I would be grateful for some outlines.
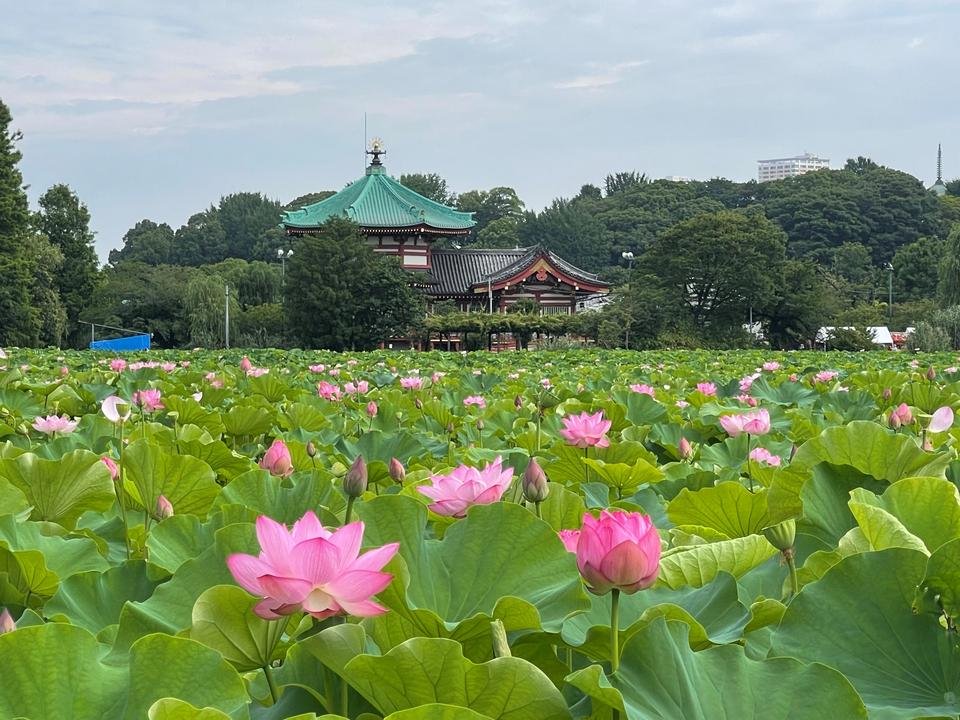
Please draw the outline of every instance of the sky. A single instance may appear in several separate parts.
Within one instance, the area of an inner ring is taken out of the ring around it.
[[[175,227],[232,191],[257,191],[285,203],[303,193],[342,187],[363,173],[365,112],[369,137],[383,137],[390,173],[438,172],[455,192],[504,185],[514,187],[530,209],[539,210],[556,197],[571,197],[586,183],[600,184],[607,173],[634,169],[652,176],[754,178],[757,159],[813,152],[841,167],[847,157],[864,155],[933,183],[937,142],[944,142],[944,176],[960,177],[960,98],[951,79],[960,60],[960,0],[596,0],[482,0],[437,2],[168,0],[162,3],[121,0],[38,0],[5,7],[0,28],[0,95],[23,134],[21,167],[33,201],[54,183],[68,183],[89,208],[101,258],[144,217]]]

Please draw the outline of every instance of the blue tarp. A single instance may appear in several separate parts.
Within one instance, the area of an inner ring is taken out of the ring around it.
[[[106,340],[92,341],[89,346],[89,349],[116,352],[149,350],[151,345],[150,334],[139,334],[130,336]]]

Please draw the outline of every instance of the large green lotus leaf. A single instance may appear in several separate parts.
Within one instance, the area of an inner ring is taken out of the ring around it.
[[[348,462],[352,462],[358,455],[362,455],[367,462],[378,461],[388,464],[393,457],[406,464],[410,458],[429,452],[436,456],[446,455],[447,449],[446,443],[426,443],[419,437],[407,431],[400,431],[385,433],[377,430],[363,433],[357,441],[344,436],[337,444],[337,448]]]
[[[469,708],[496,720],[547,720],[571,718],[566,703],[558,690],[536,666],[519,658],[505,657],[478,664],[464,658],[459,644],[451,640],[434,638],[413,638],[382,656],[360,655],[349,661],[344,668],[345,676],[353,687],[385,714],[432,703],[441,703]]]
[[[84,450],[75,450],[64,455],[57,460],[45,460],[32,453],[26,453],[15,458],[0,460],[0,475],[24,493],[33,509],[31,519],[56,522],[68,528],[74,527],[79,516],[87,511],[105,512],[115,501],[113,483],[107,468],[94,453]]]
[[[201,428],[213,435],[218,436],[223,432],[223,426],[219,413],[207,410],[198,402],[189,396],[180,396],[172,394],[164,394],[164,402],[168,415],[175,417],[178,424],[181,428],[191,425]]]
[[[960,537],[941,546],[931,554],[922,583],[918,589],[917,597],[914,604],[915,611],[939,614],[941,610],[954,619],[960,615]]]
[[[0,605],[29,605],[44,601],[56,593],[59,581],[58,576],[47,568],[43,554],[35,550],[12,551],[0,544]]]
[[[101,572],[86,572],[74,575],[62,582],[57,593],[43,608],[47,616],[56,619],[61,615],[73,624],[84,628],[95,634],[107,627],[118,623],[121,611],[126,601],[143,601],[151,596],[157,584],[147,577],[145,563],[140,560],[134,560]]]
[[[582,523],[582,517],[586,510],[582,496],[556,483],[548,484],[550,491],[546,499],[540,505],[541,517],[546,522],[556,531],[563,529],[579,529]]]
[[[667,417],[667,409],[653,398],[645,394],[630,392],[626,397],[626,419],[636,426],[646,426],[661,422]]]
[[[849,505],[852,513],[874,549],[884,549],[888,547],[911,547],[927,552],[933,552],[942,545],[960,536],[960,499],[955,485],[945,479],[929,477],[904,479],[892,485],[879,497],[864,489],[853,489]],[[885,541],[884,536],[891,533],[896,536]],[[895,537],[903,537],[902,544],[896,541]]]
[[[119,661],[137,639],[151,633],[177,634],[191,626],[193,608],[197,599],[206,589],[218,585],[235,583],[225,563],[227,555],[236,552],[258,554],[259,548],[253,526],[248,524],[232,524],[217,531],[215,543],[202,554],[183,563],[169,580],[159,585],[151,597],[143,602],[127,602],[121,612],[118,633],[111,656]]]
[[[548,477],[553,482],[566,485],[572,485],[588,481],[585,474],[586,467],[584,462],[585,454],[583,450],[558,441],[548,449],[549,454],[555,457],[555,460],[548,460],[541,463]]]
[[[162,493],[173,506],[175,513],[196,515],[202,517],[206,515],[219,491],[213,470],[203,461],[188,455],[181,455],[146,440],[138,440],[128,445],[123,457],[125,486],[133,485],[136,492],[135,500],[152,513],[159,497]]]
[[[256,377],[249,378],[248,384],[249,390],[251,395],[257,395],[261,396],[271,404],[277,404],[286,397],[291,396],[293,392],[292,388],[276,374],[267,374]]]
[[[907,477],[922,476],[943,477],[951,458],[948,453],[932,454],[923,451],[912,437],[894,433],[874,422],[854,421],[842,426],[829,427],[816,437],[801,446],[794,457],[793,464],[810,467],[820,463],[851,466],[859,472],[877,480],[884,480],[892,483]]]
[[[62,579],[77,573],[88,571],[104,571],[110,567],[107,561],[98,551],[96,543],[90,538],[79,535],[71,535],[63,536],[50,533],[54,530],[63,530],[57,526],[34,522],[18,522],[14,516],[0,516],[0,543],[14,550],[36,550],[43,554],[47,566]]]
[[[330,424],[330,420],[321,409],[311,404],[303,402],[296,402],[287,406],[279,419],[282,426],[288,430],[299,430],[307,432],[318,432]]]
[[[739,435],[741,436],[727,438],[720,442],[701,447],[699,461],[701,466],[719,472],[726,468],[739,469],[748,459],[748,435]]]
[[[535,609],[541,621],[531,627],[524,621],[518,624],[507,617],[502,618],[510,629],[531,628],[558,631],[566,615],[588,608],[589,604],[573,556],[565,551],[555,532],[526,509],[514,504],[501,502],[471,508],[466,518],[456,522],[447,530],[443,541],[424,538],[427,512],[423,504],[408,497],[395,495],[379,497],[358,506],[358,514],[367,522],[365,542],[371,546],[396,541],[400,543],[399,553],[409,569],[409,584],[406,589],[406,607],[410,609],[424,608],[432,611],[451,626],[479,614],[493,617],[512,605],[511,612],[520,612],[519,604]]]
[[[223,423],[226,433],[235,437],[250,437],[262,435],[270,431],[273,425],[275,414],[266,408],[248,405],[235,405],[222,415]]]
[[[192,614],[191,638],[218,651],[223,657],[241,672],[267,666],[271,661],[273,652],[286,626],[286,621],[267,621],[256,615],[252,610],[259,600],[235,585],[218,585],[203,592],[195,603]]]
[[[839,466],[828,463],[820,463],[813,468],[808,479],[799,490],[799,497],[802,503],[803,514],[797,525],[798,534],[814,537],[825,548],[835,547],[843,535],[856,526],[856,520],[848,504],[850,492],[861,487],[879,494],[887,485],[848,466]]]
[[[0,478],[0,516],[10,514],[16,514],[29,508],[30,503],[24,493],[4,478]]]
[[[221,507],[228,504],[240,504],[280,522],[289,524],[298,520],[310,509],[319,513],[324,506],[334,512],[344,505],[343,497],[337,490],[329,478],[318,473],[300,472],[285,481],[270,476],[265,470],[257,468],[236,478],[223,488],[213,507]],[[320,518],[326,523],[329,519]]]
[[[155,702],[149,709],[147,714],[148,720],[231,720],[228,715],[214,708],[197,708],[184,701],[172,698],[165,698]]]
[[[701,588],[674,590],[658,586],[632,594],[622,594],[620,599],[619,626],[624,640],[659,617],[683,621],[690,626],[690,642],[694,648],[737,642],[741,637],[750,617],[749,611],[739,600],[736,580],[729,573],[721,572],[713,581]],[[561,636],[567,644],[577,647],[578,651],[594,660],[605,660],[609,658],[610,636],[610,594],[593,597],[590,611],[569,617],[564,623]]]
[[[664,473],[655,465],[641,458],[636,459],[632,464],[606,462],[602,460],[587,457],[584,462],[590,469],[591,477],[598,478],[609,487],[616,490],[618,498],[628,496],[645,484],[658,482],[664,478]]]
[[[119,710],[122,706],[126,677],[125,669],[105,666],[99,662],[100,647],[93,635],[81,628],[69,624],[51,623],[21,629],[0,635],[0,657],[3,667],[3,681],[0,685],[0,717],[36,720],[100,720],[119,717]]]
[[[131,648],[127,702],[123,716],[124,720],[139,720],[147,715],[150,707],[159,699],[172,697],[180,699],[199,707],[209,707],[221,710],[237,720],[249,718],[247,707],[249,700],[244,682],[235,669],[214,650],[192,640],[160,634],[151,634],[137,641]]]
[[[204,523],[196,515],[179,515],[175,514],[152,527],[146,543],[150,563],[172,574],[186,561],[198,556],[211,546],[216,531],[220,526],[210,520]]]
[[[592,665],[569,675],[566,681],[598,702],[618,710],[629,720],[644,720],[648,718],[682,718],[686,720],[820,720],[825,716],[850,719],[867,717],[866,709],[850,683],[839,672],[820,664],[806,665],[792,658],[759,661],[748,659],[739,646],[721,646],[698,652],[690,651],[687,624],[657,620],[634,635],[624,644],[619,671],[611,678],[605,676],[600,665]]]
[[[753,382],[750,388],[750,395],[760,400],[779,405],[800,407],[811,404],[820,396],[817,392],[799,383],[791,382],[784,382],[776,386],[771,386],[766,378],[759,378]]]
[[[947,715],[955,717],[960,711],[960,662],[953,638],[947,635],[932,614],[913,614],[911,607],[917,587],[924,578],[928,558],[923,553],[903,548],[856,554],[845,558],[834,566],[817,582],[807,585],[792,601],[772,639],[772,654],[797,658],[805,662],[820,662],[835,668],[847,677],[871,710],[871,717],[908,720],[921,715]]]
[[[773,556],[778,551],[763,537],[757,534],[733,539],[674,548],[665,552],[661,558],[659,580],[668,587],[675,589],[686,585],[700,587],[710,582],[721,572],[727,572],[735,577],[739,577]]]
[[[686,489],[681,490],[680,494],[669,503],[667,510],[668,517],[675,525],[697,525],[712,528],[721,532],[730,538],[743,537],[759,533],[767,524],[766,490],[752,493],[741,484],[733,482],[724,482],[716,486],[704,488],[693,492]]]
[[[797,569],[798,582],[801,586],[820,579],[828,570],[845,557],[858,553],[867,552],[873,549],[859,527],[854,527],[841,537],[835,549],[815,552],[810,554],[804,562],[803,566]]]
[[[255,464],[250,458],[231,451],[224,443],[218,440],[207,442],[202,442],[198,440],[188,441],[181,441],[177,444],[181,453],[195,457],[205,462],[217,475],[229,481],[253,468]]]
[[[398,711],[387,716],[384,720],[493,720],[492,716],[480,713],[468,708],[438,703],[431,703],[416,707]]]

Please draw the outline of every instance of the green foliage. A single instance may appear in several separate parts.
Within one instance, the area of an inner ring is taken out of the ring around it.
[[[369,349],[391,337],[404,336],[422,317],[423,297],[410,287],[408,274],[391,258],[376,256],[353,223],[343,220],[332,220],[324,225],[318,233],[304,236],[297,243],[294,257],[288,263],[286,284],[289,323],[303,346],[337,349]]]
[[[406,187],[429,199],[441,204],[450,206],[456,204],[456,195],[450,192],[446,180],[436,173],[414,173],[400,175],[400,183]]]
[[[828,348],[834,350],[849,351],[872,350],[876,347],[873,341],[873,335],[866,328],[848,327],[834,327],[829,333],[825,343]]]

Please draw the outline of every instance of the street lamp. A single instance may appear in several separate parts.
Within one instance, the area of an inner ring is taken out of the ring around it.
[[[892,325],[892,301],[893,293],[892,288],[894,268],[891,262],[887,262],[884,269],[888,272],[888,327]]]
[[[621,253],[621,257],[627,261],[628,265],[628,270],[632,269],[632,264],[635,258],[634,252],[629,251],[625,251]]]
[[[281,321],[281,332],[283,337],[285,337],[285,322],[286,318],[285,305],[285,264],[286,260],[292,258],[294,252],[291,248],[285,251],[281,248],[277,248],[277,257],[281,262],[281,312],[282,316]]]

